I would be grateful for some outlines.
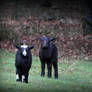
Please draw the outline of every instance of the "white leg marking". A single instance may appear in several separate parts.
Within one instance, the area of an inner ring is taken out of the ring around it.
[[[22,75],[22,81],[26,78],[24,77],[26,76]]]
[[[16,79],[19,79],[19,75],[17,73],[16,75]]]

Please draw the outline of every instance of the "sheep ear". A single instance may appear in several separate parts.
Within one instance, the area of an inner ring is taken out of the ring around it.
[[[29,50],[34,48],[34,46],[29,46]]]
[[[56,40],[56,38],[52,38],[52,39],[49,40],[52,41]]]
[[[18,49],[21,47],[19,46],[14,46]]]

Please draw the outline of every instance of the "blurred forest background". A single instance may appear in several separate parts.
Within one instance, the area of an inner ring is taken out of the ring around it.
[[[92,54],[92,30],[91,32],[92,26],[92,21],[91,14],[92,16],[91,0],[2,0],[4,1],[0,1],[0,48],[13,52],[15,51],[15,45],[22,44],[24,39],[25,40],[26,40],[28,45],[33,45],[36,47],[35,48],[32,52],[33,54],[38,56],[39,49],[40,43],[39,37],[40,39],[40,37],[45,35],[51,38],[54,37],[56,38],[56,41],[54,42],[57,46],[58,47],[59,59],[63,59],[67,57],[71,57],[71,59],[81,59],[88,60],[89,58]]]

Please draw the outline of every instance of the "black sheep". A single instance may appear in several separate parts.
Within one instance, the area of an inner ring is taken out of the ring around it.
[[[17,50],[18,48],[16,55],[15,63],[16,71],[16,81],[22,81],[26,83],[28,83],[28,79],[29,71],[31,67],[32,62],[32,58],[31,51],[30,50],[35,47],[32,46],[22,45],[20,46],[16,46]]]
[[[51,78],[52,76],[52,64],[54,68],[54,72],[55,78],[58,78],[58,65],[57,63],[58,59],[57,61],[58,57],[57,48],[52,42],[54,39],[55,41],[55,38],[51,39],[47,37],[44,37],[40,38],[41,42],[42,40],[41,45],[39,53],[39,57],[41,62],[41,76],[44,76],[45,74],[45,64],[47,64],[48,74],[48,78]]]

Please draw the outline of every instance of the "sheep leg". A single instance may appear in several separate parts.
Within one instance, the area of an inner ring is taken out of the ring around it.
[[[16,81],[20,81],[18,82],[22,81],[22,76],[18,69],[16,69]]]
[[[54,71],[54,75],[57,80],[58,77],[58,67],[57,62],[55,62],[53,63]]]
[[[41,76],[43,76],[44,78],[45,72],[45,63],[42,63],[41,61]]]
[[[48,63],[47,63],[48,75],[47,74],[48,78],[50,78],[52,77],[52,64]]]
[[[24,73],[26,74],[22,75],[22,81],[26,83],[28,83],[28,77],[29,73]]]

